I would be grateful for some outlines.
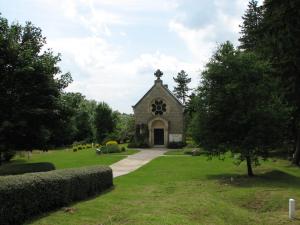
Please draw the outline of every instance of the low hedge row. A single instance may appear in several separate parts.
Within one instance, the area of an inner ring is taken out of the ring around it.
[[[93,166],[74,169],[55,170],[48,172],[30,173],[21,175],[7,176],[0,177],[0,211],[1,225],[14,225],[21,224],[26,220],[36,215],[67,205],[72,202],[77,200],[81,200],[99,193],[109,188],[113,185],[113,181],[112,170],[106,166]]]
[[[51,163],[47,162],[42,162],[40,163],[33,163],[15,164],[6,164],[1,166],[0,169],[0,176],[7,175],[12,175],[28,173],[39,172],[44,172],[48,171],[55,170],[55,166]]]
[[[126,151],[126,148],[125,147],[121,147],[117,144],[109,144],[111,145],[102,146],[98,149],[96,149],[96,153],[98,154],[102,154],[103,152],[103,154],[112,153],[118,153]]]

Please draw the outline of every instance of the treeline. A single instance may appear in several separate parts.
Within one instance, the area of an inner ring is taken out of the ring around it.
[[[61,120],[65,125],[54,133],[52,143],[56,146],[64,146],[72,144],[76,142],[87,143],[102,143],[111,140],[115,140],[119,142],[125,142],[129,140],[132,135],[134,124],[133,115],[117,112],[119,111],[113,111],[107,103],[103,102],[98,103],[94,100],[88,100],[80,93],[67,92],[60,95],[60,103],[63,109]]]
[[[300,35],[300,1],[296,0],[281,1],[277,0],[265,0],[262,6],[258,5],[257,1],[251,0],[244,15],[241,30],[240,45],[236,47],[228,41],[219,45],[202,73],[201,83],[190,99],[187,104],[187,110],[192,116],[190,127],[191,133],[196,142],[207,150],[212,155],[219,156],[229,151],[234,155],[238,162],[247,161],[248,175],[253,176],[252,166],[259,164],[259,159],[265,159],[270,155],[270,151],[284,150],[292,159],[295,164],[299,166],[300,156]]]
[[[105,103],[97,103],[96,101],[88,100],[79,93],[68,93],[63,90],[73,81],[70,73],[62,73],[58,65],[60,61],[60,54],[56,55],[49,49],[43,51],[46,42],[46,38],[42,36],[41,29],[28,22],[23,26],[18,23],[9,24],[6,18],[0,17],[0,104],[1,108],[0,113],[0,161],[10,159],[13,151],[21,150],[42,149],[46,150],[50,147],[69,145],[75,142],[95,142],[102,143],[105,139],[110,138],[116,140],[123,141],[127,139],[133,125],[133,116],[115,112]]]

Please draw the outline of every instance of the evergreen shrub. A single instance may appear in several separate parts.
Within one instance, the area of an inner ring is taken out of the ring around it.
[[[75,201],[82,200],[99,193],[109,188],[113,185],[112,169],[107,166],[92,166],[73,169],[56,170],[48,172],[30,173],[21,175],[5,176],[0,177],[0,211],[1,225],[14,225],[21,224],[28,219],[39,214],[50,211],[69,204]]]

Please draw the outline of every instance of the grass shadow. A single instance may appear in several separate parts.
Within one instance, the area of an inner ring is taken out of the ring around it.
[[[246,175],[240,175],[232,173],[221,174],[215,175],[207,175],[207,179],[212,180],[216,180],[222,184],[225,184],[240,187],[270,187],[275,188],[273,187],[290,188],[300,188],[300,177],[295,176],[291,174],[278,170],[274,170],[265,172],[257,174],[253,177],[249,177]]]

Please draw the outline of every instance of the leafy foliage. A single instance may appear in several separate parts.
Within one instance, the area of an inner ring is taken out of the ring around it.
[[[96,108],[95,120],[96,132],[96,138],[99,143],[102,143],[107,136],[115,129],[116,125],[116,117],[111,108],[104,102],[100,103],[99,103]]]
[[[252,163],[258,164],[259,157],[266,159],[271,148],[280,146],[284,137],[284,132],[286,129],[286,119],[289,115],[289,110],[283,102],[278,87],[278,82],[273,77],[269,76],[270,71],[270,67],[266,62],[262,61],[254,54],[250,52],[242,52],[235,49],[231,43],[227,42],[220,46],[210,61],[206,66],[206,70],[202,74],[203,78],[199,90],[197,108],[193,124],[193,136],[196,142],[198,143],[213,155],[219,155],[230,150],[232,153],[237,155],[240,162],[246,160],[248,168],[248,175],[252,176]]]
[[[108,138],[110,138],[116,140],[120,143],[124,143],[128,141],[134,136],[135,126],[134,122],[134,118],[132,114],[120,113],[116,111],[114,113],[116,120],[116,126],[112,133],[110,134],[109,134]]]
[[[70,74],[62,74],[57,64],[60,60],[60,55],[54,55],[51,50],[41,51],[47,40],[43,37],[41,29],[28,22],[23,26],[17,23],[9,24],[5,18],[0,17],[0,103],[1,107],[0,116],[0,151],[17,150],[24,149],[29,150],[35,148],[44,148],[48,145],[52,135],[52,131],[59,126],[59,116],[60,112],[59,101],[60,93],[72,80]]]
[[[281,78],[281,83],[284,88],[285,96],[289,104],[294,109],[290,118],[290,123],[291,139],[294,143],[294,150],[295,152],[294,163],[299,165],[300,161],[300,62],[299,58],[300,52],[300,42],[299,38],[300,34],[300,2],[297,0],[280,1],[276,0],[265,0],[263,7],[264,10],[262,23],[263,35],[261,39],[261,45],[263,47],[258,50],[262,56],[270,61],[274,70],[273,76]]]
[[[117,144],[108,144],[110,145],[102,146],[100,147],[100,151],[97,152],[100,153],[105,153],[103,154],[112,153],[118,153],[123,151],[123,148],[119,148],[121,147]]]
[[[147,148],[149,147],[149,132],[147,124],[137,124],[135,128],[135,133],[133,139],[129,145],[127,146],[130,147]]]
[[[0,208],[0,212],[1,224],[21,224],[26,220],[34,216],[69,204],[74,201],[85,199],[100,192],[109,188],[113,185],[112,170],[106,166],[93,166],[91,167],[85,167],[74,169],[68,169],[39,173],[30,173],[22,175],[6,176],[0,177],[0,199],[1,203]]]

